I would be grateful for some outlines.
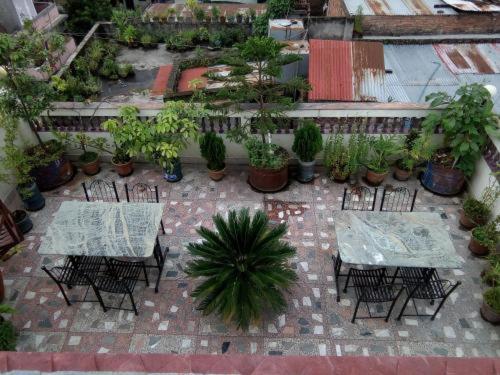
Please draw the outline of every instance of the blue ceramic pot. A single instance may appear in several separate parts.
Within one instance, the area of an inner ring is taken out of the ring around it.
[[[45,199],[38,188],[38,186],[34,183],[30,186],[21,188],[18,185],[17,190],[20,196],[25,208],[29,211],[37,211],[41,209],[45,206]]]
[[[164,169],[164,178],[169,182],[177,182],[181,180],[183,176],[182,171],[182,169],[180,159],[173,160],[173,164],[172,168],[168,169]]]

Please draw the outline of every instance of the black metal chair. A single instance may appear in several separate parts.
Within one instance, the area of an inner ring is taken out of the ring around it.
[[[100,304],[105,313],[108,309],[114,309],[134,311],[135,315],[139,315],[137,309],[133,295],[133,292],[139,280],[141,271],[145,272],[146,280],[146,284],[149,285],[149,283],[144,265],[144,262],[132,262],[113,259],[107,260],[108,270],[106,274],[95,277],[92,281],[92,286],[94,289]],[[113,294],[118,294],[123,296],[118,306],[113,306],[105,304],[101,294],[103,292]],[[122,307],[126,296],[129,296],[132,307],[132,309],[127,309]]]
[[[334,268],[334,274],[337,296],[336,298],[337,302],[340,302],[340,293],[339,282],[339,278],[347,276],[347,274],[343,273],[341,273],[342,261],[339,254],[336,255],[332,255],[332,257]]]
[[[350,322],[355,323],[356,318],[360,319],[379,318],[383,318],[387,322],[394,308],[395,304],[402,292],[403,288],[397,289],[396,286],[387,282],[386,271],[384,268],[369,270],[362,270],[351,268],[348,274],[348,279],[346,282],[346,287],[350,278],[352,278],[357,300],[353,316]],[[369,307],[369,303],[385,303],[388,302],[392,302],[386,316],[373,316]],[[368,311],[368,316],[357,317],[359,307],[362,302],[365,303]]]
[[[125,183],[124,187],[127,200],[127,202],[150,203],[159,203],[159,193],[157,185],[151,186],[147,184],[143,183],[138,183],[129,188],[128,184]],[[164,227],[162,219],[160,222],[163,234],[166,234]]]
[[[414,208],[416,198],[418,189],[414,190],[413,194],[405,187],[398,187],[394,189],[385,189],[382,198],[380,207],[380,211],[393,212],[412,212]]]
[[[376,187],[373,192],[368,187],[362,186],[353,186],[348,192],[348,188],[345,188],[344,191],[341,210],[373,211],[374,211],[375,207],[376,198],[378,189]]]
[[[158,238],[157,238],[153,254],[156,264],[147,266],[147,267],[156,268],[158,269],[158,274],[155,286],[155,293],[158,293],[160,280],[161,280],[161,276],[164,268],[164,266],[169,249],[167,246],[163,252],[162,250]]]
[[[99,201],[106,202],[120,202],[115,182],[113,181],[109,182],[101,179],[97,179],[92,181],[88,187],[84,181],[82,184],[87,202]]]
[[[79,256],[77,257],[68,257],[63,266],[55,266],[50,269],[45,266],[42,266],[42,270],[46,272],[51,279],[56,283],[62,294],[68,306],[72,305],[64,290],[63,285],[66,285],[69,290],[76,286],[90,286],[92,283],[91,279],[97,276],[101,272],[103,271],[103,259],[100,257],[95,257]],[[88,287],[83,300],[73,300],[73,302],[85,302],[88,291]]]
[[[444,280],[439,277],[437,271],[433,270],[429,273],[429,269],[413,268],[401,268],[400,271],[403,283],[404,286],[407,292],[407,297],[399,314],[396,320],[400,320],[402,316],[430,316],[433,321],[444,304],[444,303],[451,294],[461,283],[459,280],[455,284],[448,280]],[[426,300],[430,300],[430,305],[434,305],[435,300],[441,300],[437,308],[433,314],[420,314],[419,315],[415,299]],[[411,298],[415,309],[415,314],[403,314]]]

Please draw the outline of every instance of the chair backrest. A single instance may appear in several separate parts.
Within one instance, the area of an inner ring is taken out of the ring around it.
[[[158,187],[149,185],[145,183],[138,183],[129,188],[128,184],[124,184],[127,202],[152,203],[159,203],[159,196]]]
[[[367,187],[363,186],[355,186],[349,189],[345,187],[343,196],[342,205],[342,210],[372,211],[374,212],[377,193],[377,187],[373,191]]]
[[[6,252],[11,248],[24,240],[23,234],[15,223],[11,213],[0,199],[0,252]]]
[[[380,207],[380,211],[397,212],[412,212],[414,208],[416,198],[418,189],[414,190],[413,195],[408,188],[404,187],[398,187],[393,189],[385,189],[382,198]]]
[[[85,194],[86,200],[89,202],[97,201],[108,202],[120,202],[115,182],[113,181],[109,182],[101,179],[96,179],[90,183],[88,187],[84,181],[82,184]]]

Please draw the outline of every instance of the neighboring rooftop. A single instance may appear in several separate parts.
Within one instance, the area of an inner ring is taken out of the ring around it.
[[[218,7],[220,11],[220,16],[234,16],[237,14],[247,14],[250,9],[254,9],[257,15],[264,13],[268,5],[264,4],[250,4],[228,3],[209,4],[201,3],[197,5],[206,11],[206,13],[210,16],[210,12],[213,7]],[[160,3],[156,3],[151,5],[145,10],[145,14],[149,14],[150,18],[157,19],[166,14],[168,8],[175,8],[179,13],[185,17],[191,17],[191,13],[188,7],[184,4]]]

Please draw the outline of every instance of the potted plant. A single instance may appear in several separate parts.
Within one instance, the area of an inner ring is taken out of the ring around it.
[[[432,143],[432,138],[429,136],[425,136],[421,134],[416,130],[412,129],[406,137],[405,139],[404,146],[401,151],[403,156],[395,163],[394,177],[396,180],[403,181],[407,181],[411,176],[418,165],[424,161],[429,160],[432,156],[434,152],[434,147]]]
[[[379,137],[371,137],[369,141],[370,145],[370,150],[371,152],[368,158],[366,165],[367,168],[366,179],[369,184],[373,186],[377,186],[381,184],[387,176],[389,171],[389,158],[395,155],[399,152],[400,148],[395,136],[385,136],[380,135]]]
[[[175,18],[176,12],[175,5],[172,6],[166,9],[167,18],[168,22],[172,22],[171,23],[175,22]]]
[[[45,199],[40,192],[33,176],[31,173],[34,166],[38,165],[39,160],[31,156],[23,149],[16,144],[17,138],[17,122],[12,117],[0,112],[0,127],[4,129],[5,133],[4,138],[4,145],[1,150],[3,155],[0,158],[0,181],[10,184],[16,185],[16,189],[26,209],[30,211],[37,211],[41,209],[45,206]]]
[[[5,319],[2,315],[0,315],[0,351],[16,351],[17,335],[15,327],[10,320]],[[0,304],[0,314],[13,314],[16,310],[11,307],[4,304]],[[4,299],[4,295],[3,290],[0,297],[2,301]],[[3,279],[2,284],[3,286]]]
[[[103,137],[92,138],[83,132],[79,132],[73,136],[69,133],[65,132],[53,132],[53,134],[58,140],[60,142],[68,146],[71,146],[82,151],[82,153],[79,157],[80,165],[83,173],[90,176],[95,175],[100,172],[100,161],[99,154],[96,152],[89,149],[91,148],[109,153],[111,152],[107,148],[107,140]]]
[[[140,39],[140,43],[143,49],[152,49],[157,48],[157,44],[152,35],[150,34],[143,34]]]
[[[483,302],[480,311],[482,318],[487,321],[494,324],[500,324],[500,286],[495,287],[489,288],[483,293]]]
[[[463,188],[466,178],[471,177],[474,171],[476,162],[481,156],[489,138],[487,134],[498,135],[498,126],[497,119],[493,112],[493,103],[489,91],[480,84],[473,84],[460,87],[453,97],[441,91],[430,95],[425,98],[431,101],[430,108],[443,108],[440,112],[431,112],[422,123],[423,131],[429,135],[433,134],[437,126],[441,126],[444,132],[446,147],[438,151],[430,161],[425,171],[421,177],[421,183],[427,189],[433,192],[444,195],[453,195],[459,193]]]
[[[209,171],[209,175],[212,180],[217,181],[221,180],[224,176],[225,164],[226,148],[224,144],[223,139],[214,132],[209,132],[200,138],[200,148],[202,157],[206,159],[207,163],[207,167]]]
[[[278,314],[286,310],[286,300],[283,293],[289,290],[298,278],[295,272],[289,265],[297,250],[281,238],[287,233],[286,223],[270,227],[268,216],[262,211],[257,211],[252,218],[247,208],[240,211],[229,211],[227,220],[220,215],[213,216],[216,232],[204,227],[197,230],[203,241],[190,243],[187,248],[194,259],[188,263],[185,272],[189,278],[203,279],[191,294],[199,304],[198,308],[205,315],[213,313],[220,315],[225,322],[232,322],[240,329],[247,331],[250,325],[261,320],[265,309],[270,309],[273,313]],[[253,235],[249,241],[249,234]]]
[[[195,8],[194,11],[195,20],[200,23],[204,22],[206,17],[205,12],[203,8],[198,6],[198,7]]]
[[[471,238],[468,247],[470,251],[476,255],[480,256],[488,254],[489,251],[493,251],[497,246],[499,242],[500,231],[498,227],[500,222],[500,216],[497,216],[494,220],[487,224],[480,226],[474,228],[471,233]]]
[[[294,94],[299,90],[307,91],[309,87],[305,80],[299,78],[283,83],[279,82],[283,66],[301,59],[298,55],[282,54],[283,44],[269,37],[252,37],[240,44],[236,44],[235,56],[228,61],[232,71],[231,75],[224,76],[213,74],[208,75],[211,79],[222,83],[222,88],[212,96],[212,106],[226,114],[232,111],[237,112],[242,111],[242,103],[252,103],[256,105],[256,109],[252,114],[252,119],[234,128],[228,135],[229,139],[244,144],[250,159],[249,183],[255,189],[264,192],[272,192],[280,190],[288,184],[288,154],[284,149],[272,143],[272,133],[276,130],[278,121],[286,117],[285,111],[294,108]],[[252,134],[252,129],[256,130],[258,134]]]
[[[238,12],[236,14],[235,19],[237,23],[242,23],[243,21],[243,14],[239,9]]]
[[[212,22],[217,22],[219,21],[220,13],[220,8],[218,6],[212,5],[211,8]]]
[[[476,199],[472,197],[468,197],[464,201],[460,212],[459,221],[462,227],[466,229],[471,229],[477,226],[486,224],[491,214],[491,210],[496,200],[500,195],[500,189],[497,185],[494,177],[482,193],[480,199]]]
[[[121,40],[125,43],[126,43],[128,47],[133,48],[134,48],[138,47],[138,32],[136,27],[132,25],[129,25],[125,27],[121,33]]]
[[[312,120],[304,119],[294,135],[294,141],[291,149],[297,154],[299,166],[299,171],[297,179],[301,182],[310,182],[314,177],[315,156],[322,150],[323,144],[321,132],[319,128]]]
[[[342,127],[338,132],[328,138],[325,144],[324,155],[324,163],[333,179],[337,182],[343,183],[348,179],[351,174],[356,176],[366,157],[368,150],[368,139],[363,128],[353,130],[349,138],[347,146],[344,143],[344,130]],[[358,178],[354,177],[355,181]]]
[[[484,271],[481,274],[482,280],[486,285],[494,287],[496,286],[500,286],[500,258],[499,254],[491,254],[493,255],[488,255],[487,260],[488,258],[488,264]]]
[[[44,142],[38,132],[41,114],[50,107],[56,96],[55,90],[49,82],[32,77],[27,72],[32,63],[41,56],[47,61],[51,61],[51,55],[59,55],[63,50],[49,51],[46,44],[46,36],[29,26],[20,32],[13,34],[0,33],[0,65],[4,74],[0,74],[0,110],[13,120],[22,119],[29,127],[38,144],[27,148],[26,152],[33,161],[31,173],[40,189],[44,191],[53,189],[70,180],[74,176],[72,164],[64,155],[64,147],[53,140]]]
[[[12,216],[15,223],[21,231],[24,234],[28,233],[33,227],[33,223],[27,212],[23,210],[16,210],[12,212]]]

